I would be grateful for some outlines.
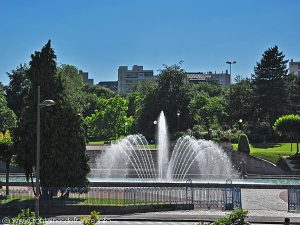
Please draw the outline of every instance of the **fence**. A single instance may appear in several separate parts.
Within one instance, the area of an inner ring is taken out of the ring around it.
[[[300,189],[297,189],[291,188],[289,189],[288,190],[288,210],[289,212],[300,211]]]
[[[64,188],[46,188],[42,189],[43,196],[41,199],[41,204],[48,205],[62,204],[69,205],[79,204],[82,205],[120,206],[144,205],[181,204],[192,204],[196,207],[231,209],[241,208],[241,196],[239,187],[231,186],[221,188],[207,187],[193,187],[187,184],[187,187],[107,187],[103,188],[101,187],[84,189]],[[8,206],[17,204],[19,206],[25,207],[34,205],[35,196],[32,188],[19,188],[17,189],[10,189],[10,196],[5,196],[5,190],[0,190],[0,206]]]

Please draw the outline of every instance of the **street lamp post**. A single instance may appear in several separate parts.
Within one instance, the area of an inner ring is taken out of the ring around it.
[[[242,130],[242,124],[243,120],[241,119],[239,119],[238,123],[239,121],[239,130],[243,131]]]
[[[37,225],[40,223],[38,222],[39,216],[39,209],[40,191],[40,109],[44,106],[51,106],[55,104],[56,103],[52,100],[46,100],[41,103],[40,100],[40,86],[38,86],[37,100],[37,143],[36,162],[36,189],[35,212],[35,224]]]
[[[179,123],[180,111],[178,109],[177,114],[177,129],[179,133]]]
[[[232,64],[236,64],[236,61],[227,61],[226,63],[230,65],[230,85],[231,83],[231,66]]]
[[[230,102],[232,97],[231,82],[232,84],[231,79],[232,81],[231,76],[232,76],[231,71],[231,66],[232,64],[236,64],[236,61],[228,61],[225,63],[229,64],[230,68],[230,81],[229,90],[229,94]],[[229,112],[229,119],[230,123],[232,123],[231,116],[231,109]]]
[[[155,138],[154,136],[154,141],[155,147],[156,149],[156,135],[154,131]],[[155,127],[156,130],[156,128],[157,123],[156,119],[153,123]]]

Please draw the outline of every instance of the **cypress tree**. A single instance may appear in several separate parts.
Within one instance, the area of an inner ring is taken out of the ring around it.
[[[287,68],[287,64],[288,60],[284,60],[285,56],[282,52],[279,52],[278,48],[279,47],[275,46],[268,49],[263,53],[261,61],[257,63],[254,69],[255,73],[252,78],[253,78],[254,89],[257,114],[257,120],[262,120],[268,122],[269,126],[272,127],[272,125],[278,117],[286,113],[288,109],[288,94],[289,96],[288,90],[287,75],[288,71]]]
[[[86,187],[88,182],[86,177],[89,171],[88,158],[85,152],[85,144],[84,133],[82,125],[82,118],[78,115],[77,106],[73,104],[70,98],[67,94],[66,85],[63,78],[58,75],[56,65],[56,56],[51,46],[50,39],[47,44],[41,50],[34,53],[31,57],[30,66],[27,73],[28,78],[31,84],[28,94],[25,98],[25,107],[22,113],[18,128],[16,132],[15,144],[17,151],[17,161],[24,167],[27,178],[32,177],[33,170],[36,162],[36,140],[37,98],[37,87],[40,86],[41,92],[41,102],[47,99],[53,99],[56,103],[54,106],[41,108],[41,160],[40,179],[42,187]]]

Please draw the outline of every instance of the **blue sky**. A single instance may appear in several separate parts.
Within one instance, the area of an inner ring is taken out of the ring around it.
[[[89,73],[90,77],[96,81],[117,80],[117,69],[119,65],[127,65],[131,67],[134,64],[142,65],[147,69],[152,69],[156,72],[165,64],[171,65],[183,60],[183,68],[189,71],[220,71],[228,69],[227,60],[236,60],[237,64],[233,65],[232,71],[233,75],[250,76],[257,61],[259,61],[264,50],[276,44],[285,54],[287,59],[300,60],[300,31],[299,27],[300,15],[300,0],[209,0],[205,1],[197,0],[50,0],[0,0],[0,81],[5,84],[9,83],[6,72],[10,71],[21,63],[28,63],[33,52],[40,49],[50,38],[57,55],[57,63],[72,64]]]

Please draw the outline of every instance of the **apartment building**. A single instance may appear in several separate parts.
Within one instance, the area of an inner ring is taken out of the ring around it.
[[[118,93],[127,95],[126,94],[130,93],[133,89],[138,83],[139,82],[146,80],[154,80],[155,78],[153,74],[153,70],[144,70],[143,66],[134,65],[130,71],[127,66],[119,66],[118,71]]]

